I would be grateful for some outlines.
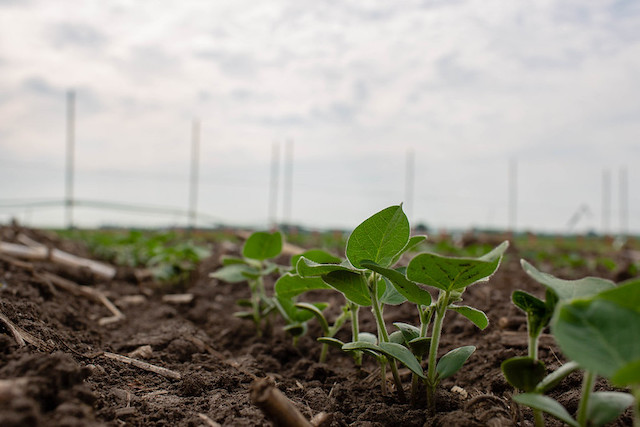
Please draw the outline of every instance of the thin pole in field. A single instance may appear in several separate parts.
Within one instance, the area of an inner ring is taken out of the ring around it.
[[[412,219],[413,202],[414,198],[415,164],[415,158],[413,149],[408,149],[406,155],[406,163],[405,186],[405,211],[408,217]]]
[[[277,212],[278,190],[279,161],[279,145],[277,142],[273,142],[272,146],[271,167],[268,208],[268,223],[270,227],[275,228],[277,225]]]
[[[284,176],[283,203],[284,210],[283,215],[283,223],[290,226],[292,221],[292,203],[293,181],[293,158],[294,142],[290,138],[285,144]]]
[[[189,202],[189,229],[193,229],[197,227],[197,206],[198,192],[199,170],[200,135],[200,124],[199,120],[194,120],[192,124],[191,164],[190,173]]]
[[[602,233],[606,236],[610,231],[610,225],[611,203],[611,174],[609,170],[605,169],[602,176]]]
[[[71,90],[67,92],[66,103],[66,149],[65,182],[65,221],[68,229],[73,228],[73,207],[74,203],[73,194],[74,167],[75,135],[75,92]]]
[[[620,232],[622,236],[626,236],[628,233],[628,190],[627,171],[626,167],[621,167],[619,174],[620,188]]]
[[[517,162],[515,158],[511,158],[509,165],[509,201],[508,224],[508,231],[514,232],[517,224]]]

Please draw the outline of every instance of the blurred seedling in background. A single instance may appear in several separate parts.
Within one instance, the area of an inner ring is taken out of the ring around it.
[[[272,260],[280,255],[283,245],[283,236],[278,230],[272,233],[266,232],[255,232],[249,236],[242,248],[242,257],[223,257],[222,262],[222,267],[209,276],[228,283],[236,283],[247,282],[251,293],[250,300],[238,300],[237,305],[251,309],[234,313],[238,317],[251,319],[255,325],[257,336],[263,336],[263,321],[268,329],[270,325],[268,317],[276,307],[272,298],[266,295],[264,281],[264,277],[270,274],[279,272],[281,268]]]

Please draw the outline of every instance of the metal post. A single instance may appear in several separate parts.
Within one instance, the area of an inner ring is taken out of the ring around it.
[[[290,139],[285,142],[285,153],[284,174],[283,205],[284,209],[283,214],[283,223],[288,226],[292,226],[292,202],[293,180],[293,153],[294,145],[293,140]]]
[[[510,159],[509,174],[509,200],[508,231],[515,232],[517,224],[517,162],[515,158]]]
[[[405,212],[407,216],[411,219],[412,215],[414,195],[414,184],[415,176],[414,169],[415,161],[414,152],[412,149],[408,149],[406,155],[406,163],[405,186],[405,195],[404,199],[405,203]]]
[[[602,176],[602,234],[605,235],[609,234],[610,230],[611,199],[611,175],[609,170],[605,169]]]
[[[626,237],[628,234],[628,190],[627,171],[626,167],[621,167],[620,172],[619,178],[620,182],[620,230],[621,236]]]
[[[75,136],[75,92],[71,90],[67,92],[66,113],[66,147],[65,202],[65,207],[66,225],[68,229],[73,228],[73,207],[74,203],[73,196],[74,164]]]
[[[277,227],[277,212],[278,190],[279,161],[279,144],[275,141],[272,145],[271,170],[270,184],[268,208],[268,225],[273,228]]]
[[[189,195],[189,229],[191,230],[197,227],[197,207],[199,172],[199,162],[200,140],[200,123],[198,120],[194,120],[192,124],[192,136],[190,180]]]

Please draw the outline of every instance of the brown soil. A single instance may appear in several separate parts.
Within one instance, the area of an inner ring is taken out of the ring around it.
[[[121,321],[101,326],[98,320],[111,315],[103,305],[68,293],[53,286],[37,274],[44,271],[54,272],[84,285],[81,278],[46,262],[32,262],[33,269],[0,256],[0,311],[18,326],[44,343],[20,347],[6,326],[0,322],[0,382],[18,378],[26,379],[9,392],[0,390],[0,426],[64,426],[123,425],[209,426],[213,425],[246,426],[270,425],[261,411],[249,401],[249,387],[256,377],[269,377],[309,420],[322,411],[328,415],[324,426],[487,426],[532,425],[530,410],[516,408],[510,398],[512,390],[502,377],[499,364],[508,357],[526,354],[526,327],[524,318],[510,302],[510,293],[517,288],[542,296],[542,287],[528,278],[519,267],[520,253],[511,247],[498,273],[487,283],[472,286],[465,294],[465,303],[486,311],[491,325],[482,332],[456,313],[448,313],[441,345],[442,353],[462,345],[475,345],[478,349],[459,373],[442,383],[438,397],[438,411],[433,417],[426,413],[424,397],[414,404],[400,402],[394,392],[382,397],[375,362],[366,358],[362,371],[356,369],[351,358],[332,348],[327,363],[317,363],[320,347],[315,341],[320,329],[311,321],[309,333],[294,347],[278,322],[262,337],[256,337],[251,322],[234,317],[236,299],[249,296],[247,286],[218,283],[207,276],[217,268],[222,253],[237,253],[238,247],[215,244],[212,257],[202,264],[185,291],[194,294],[194,300],[185,304],[164,304],[159,286],[137,283],[130,274],[120,273],[115,281],[91,284],[108,295],[127,317]],[[150,353],[135,356],[151,364],[178,372],[182,378],[176,380],[105,357],[104,352],[126,355],[143,346],[151,346]],[[577,409],[581,377],[574,373],[551,394],[571,412]],[[87,257],[86,248],[31,230],[21,230],[37,240]],[[540,356],[552,370],[564,361],[550,335],[542,338]],[[407,304],[388,308],[385,314],[390,327],[394,321],[417,323],[414,308]],[[375,331],[372,316],[363,309],[363,330]],[[1,228],[3,241],[12,241],[16,228]],[[613,425],[631,425],[629,411]],[[405,390],[410,389],[409,371],[401,369]],[[135,295],[144,297],[137,303],[126,297]],[[585,276],[587,271],[573,271],[573,277]],[[599,270],[598,275],[614,277],[613,273]],[[348,325],[339,337],[348,340]],[[561,425],[548,417],[548,426]],[[601,380],[596,389],[608,388]]]

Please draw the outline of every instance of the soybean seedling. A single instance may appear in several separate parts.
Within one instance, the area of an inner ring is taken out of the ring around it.
[[[437,361],[437,356],[444,319],[448,310],[456,311],[483,330],[488,324],[488,318],[482,311],[468,306],[455,304],[462,300],[461,296],[465,289],[474,284],[488,280],[497,270],[508,245],[507,240],[480,258],[462,258],[446,257],[429,253],[418,254],[409,263],[406,270],[406,280],[394,274],[386,276],[395,284],[397,289],[414,289],[415,283],[429,286],[438,289],[438,297],[433,306],[421,310],[421,322],[430,321],[433,316],[429,346],[427,374],[425,379],[427,391],[427,405],[432,414],[436,409],[436,388],[440,381],[456,373],[475,350],[475,346],[465,346],[452,350]],[[420,332],[422,338],[425,328],[423,322]],[[427,301],[413,300],[419,305]],[[406,295],[410,294],[405,290]]]
[[[261,336],[263,332],[262,324],[264,319],[268,327],[268,315],[276,308],[273,300],[265,294],[264,277],[272,273],[279,271],[280,267],[271,260],[281,254],[283,243],[283,238],[281,232],[277,231],[272,233],[264,232],[255,232],[246,240],[242,250],[243,258],[231,257],[224,258],[222,267],[209,276],[230,283],[248,282],[251,293],[250,300],[237,300],[238,305],[250,308],[250,311],[242,311],[234,313],[237,317],[248,318],[254,322],[257,335]]]
[[[640,330],[640,313],[637,308],[640,301],[640,288],[631,286],[616,288],[614,283],[604,279],[589,277],[577,280],[564,280],[539,271],[522,259],[522,266],[526,273],[547,288],[546,310],[551,309],[553,313],[550,321],[551,331],[562,350],[572,360],[545,377],[545,366],[539,361],[532,365],[532,357],[504,361],[503,372],[510,383],[524,392],[513,397],[516,402],[531,407],[534,411],[534,419],[537,427],[544,426],[544,419],[540,412],[545,412],[573,427],[600,426],[614,420],[634,401],[630,394],[615,392],[592,392],[597,373],[625,385],[640,384],[637,373],[633,378],[634,368],[640,365],[640,345],[628,345],[636,341]],[[575,420],[563,406],[550,397],[544,395],[569,374],[580,368],[584,369],[582,391],[577,414]],[[548,314],[543,312],[542,319],[546,319]],[[533,302],[538,308],[542,308],[538,302]]]
[[[318,263],[333,263],[340,262],[340,259],[322,250],[313,249],[305,252],[301,255],[294,256],[291,261],[293,269],[280,277],[274,285],[275,293],[274,302],[287,324],[284,329],[294,336],[294,346],[298,337],[304,335],[307,331],[307,322],[315,316],[318,320],[325,336],[333,337],[345,322],[347,313],[343,312],[338,318],[333,326],[329,327],[328,322],[323,313],[328,304],[324,302],[308,303],[297,301],[298,296],[308,291],[318,289],[330,289],[319,277],[302,277],[295,273],[295,265],[300,257],[304,256]],[[325,362],[327,353],[326,344],[324,344],[321,353],[320,362]]]
[[[396,360],[412,366],[421,372],[419,365],[411,352],[401,345],[390,341],[383,315],[384,304],[400,304],[406,299],[377,272],[368,267],[372,265],[389,268],[398,262],[401,256],[424,240],[427,236],[418,236],[410,237],[410,225],[401,205],[389,207],[371,216],[356,227],[348,238],[345,251],[347,260],[339,264],[319,264],[302,257],[297,264],[297,270],[301,277],[319,277],[328,285],[342,293],[349,302],[352,328],[352,342],[341,345],[344,351],[365,351],[370,354],[374,354],[380,364],[382,393],[386,394],[386,363],[390,365],[397,391],[401,399],[405,398],[397,367]],[[376,321],[377,333],[376,343],[361,339],[358,322],[358,311],[360,307],[370,307]]]

